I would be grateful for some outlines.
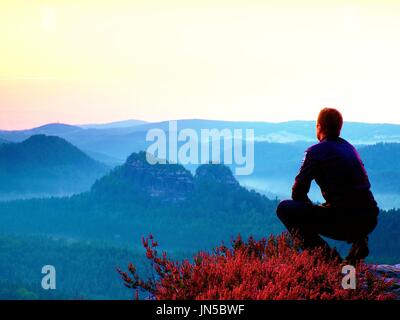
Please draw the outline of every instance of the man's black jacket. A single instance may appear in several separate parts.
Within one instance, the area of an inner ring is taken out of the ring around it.
[[[299,173],[296,177],[292,190],[292,199],[300,201],[311,202],[307,195],[309,191],[312,180],[314,179],[321,189],[322,194],[327,204],[335,207],[350,206],[376,207],[376,203],[370,189],[370,183],[363,164],[357,151],[350,143],[339,137],[328,137],[307,149],[304,160]]]

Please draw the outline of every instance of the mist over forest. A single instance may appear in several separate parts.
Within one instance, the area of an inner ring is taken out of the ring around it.
[[[190,258],[199,250],[210,250],[223,242],[228,243],[239,234],[259,238],[281,233],[284,229],[276,217],[275,210],[279,200],[290,197],[292,183],[308,146],[316,142],[313,122],[298,121],[278,124],[266,123],[183,120],[178,122],[178,129],[190,128],[197,132],[204,128],[254,129],[254,171],[248,176],[235,175],[235,164],[196,164],[182,165],[174,163],[151,165],[146,161],[146,150],[151,142],[145,140],[146,133],[153,128],[168,129],[168,123],[146,123],[139,121],[102,125],[84,125],[80,126],[53,124],[23,131],[0,131],[0,281],[1,287],[0,298],[18,299],[131,299],[130,292],[123,287],[115,270],[133,260],[145,274],[150,272],[144,263],[141,238],[150,234],[155,236],[161,247],[177,258]],[[368,172],[374,194],[381,209],[379,225],[371,236],[369,262],[396,263],[400,262],[399,248],[400,192],[399,182],[400,174],[400,126],[346,123],[343,137],[354,143]],[[55,265],[61,274],[57,292],[43,292],[39,286],[40,266],[49,263]],[[312,200],[323,202],[319,190],[315,184],[309,194]],[[227,141],[221,141],[221,153],[232,152]],[[342,253],[347,249],[346,245],[335,243]]]

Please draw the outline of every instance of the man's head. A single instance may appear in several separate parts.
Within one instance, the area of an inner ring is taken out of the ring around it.
[[[331,108],[323,108],[318,115],[316,131],[317,137],[320,142],[322,140],[326,137],[339,137],[340,133],[343,123],[343,119],[341,114],[338,110]]]

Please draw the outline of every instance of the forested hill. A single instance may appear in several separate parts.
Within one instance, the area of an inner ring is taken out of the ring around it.
[[[35,135],[20,143],[8,143],[0,145],[0,194],[31,194],[48,193],[50,194],[80,192],[88,190],[95,180],[105,174],[110,168],[92,159],[73,145],[61,138],[55,136]]]
[[[60,235],[83,238],[96,238],[127,243],[131,240],[139,241],[143,235],[154,233],[168,247],[199,248],[209,248],[222,240],[228,240],[240,233],[246,235],[252,234],[260,236],[270,232],[278,232],[282,230],[280,223],[276,220],[275,209],[277,203],[255,192],[241,187],[233,176],[229,168],[222,165],[209,164],[200,166],[194,176],[180,165],[172,164],[161,164],[152,166],[147,163],[145,152],[132,154],[125,164],[115,169],[95,183],[91,191],[70,197],[55,199],[37,199],[0,203],[0,232],[26,234],[34,233]]]

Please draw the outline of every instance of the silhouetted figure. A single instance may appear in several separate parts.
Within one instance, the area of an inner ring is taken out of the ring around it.
[[[292,190],[292,200],[285,200],[280,203],[277,209],[277,215],[292,235],[301,240],[304,249],[310,249],[321,246],[326,248],[332,258],[336,257],[341,259],[336,251],[331,251],[327,243],[322,239],[320,235],[353,244],[346,261],[352,264],[368,256],[368,234],[372,232],[376,226],[379,210],[370,189],[370,183],[362,162],[356,149],[348,142],[340,137],[340,133],[343,123],[342,115],[336,109],[326,108],[320,111],[317,122],[316,133],[319,143],[308,148],[299,173],[296,177]],[[311,183],[314,179],[319,186],[326,202],[321,205],[314,205],[307,196]]]

